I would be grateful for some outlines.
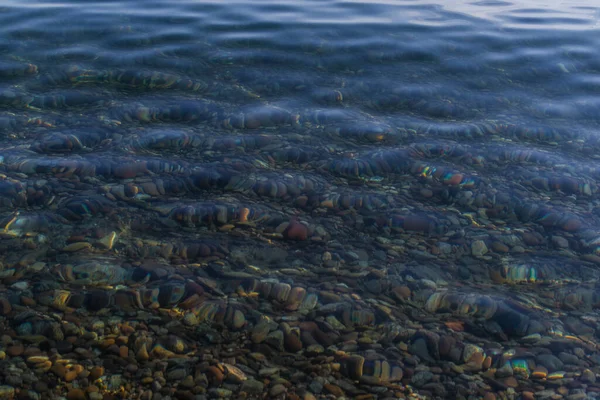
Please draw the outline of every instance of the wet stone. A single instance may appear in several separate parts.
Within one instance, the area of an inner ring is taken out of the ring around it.
[[[596,381],[596,374],[590,370],[589,369],[585,369],[582,374],[581,379],[582,381],[587,383],[594,384]]]
[[[275,384],[269,391],[269,395],[274,397],[279,395],[285,393],[287,390],[285,386],[281,384]]]
[[[253,379],[249,379],[243,382],[240,390],[247,393],[251,395],[254,395],[262,393],[264,389],[264,384],[261,382]]]
[[[475,240],[471,245],[471,252],[473,256],[477,257],[485,255],[488,251],[488,249],[484,241],[480,240]]]
[[[547,368],[549,372],[559,371],[563,369],[564,364],[559,358],[551,354],[541,354],[536,357],[536,362],[542,365]]]
[[[412,385],[418,388],[422,387],[433,379],[434,374],[428,371],[420,371],[411,377],[411,385]]]

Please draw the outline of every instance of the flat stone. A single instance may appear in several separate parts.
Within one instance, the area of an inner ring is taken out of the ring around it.
[[[323,387],[326,392],[331,394],[337,397],[341,397],[344,395],[344,391],[338,386],[331,384],[325,384]]]
[[[273,368],[264,368],[260,369],[258,373],[260,377],[271,377],[279,373],[280,369],[276,367],[271,367]]]
[[[541,365],[538,365],[534,370],[532,373],[532,378],[539,379],[545,379],[547,376],[548,372],[547,368]]]
[[[269,394],[270,396],[274,397],[286,392],[287,390],[285,386],[281,384],[276,384],[270,389]]]
[[[244,382],[241,387],[241,391],[250,394],[260,394],[262,393],[264,389],[264,384],[261,382],[253,379],[249,379],[245,381]]]

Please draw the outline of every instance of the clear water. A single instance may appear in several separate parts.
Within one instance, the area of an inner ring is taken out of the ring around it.
[[[308,345],[317,343],[343,367],[327,376],[331,383],[352,382],[355,392],[345,387],[347,397],[372,392],[381,397],[409,389],[429,398],[479,397],[490,391],[507,397],[566,388],[566,395],[593,397],[599,388],[592,379],[600,361],[595,348],[598,328],[600,241],[598,183],[600,176],[600,9],[588,1],[376,1],[214,2],[197,1],[3,2],[0,8],[0,129],[3,296],[15,305],[4,325],[32,335],[54,315],[79,317],[83,327],[98,319],[110,324],[108,315],[122,321],[170,324],[172,334],[183,334],[196,355],[209,348],[218,354],[224,344],[271,355],[271,365],[283,367],[293,358],[325,363]],[[300,350],[286,342],[286,357],[273,341],[247,340],[266,317],[276,322],[272,329],[303,340]],[[423,383],[419,365],[443,370]],[[403,372],[403,378],[382,372],[382,359]],[[16,315],[28,307],[37,311],[27,326]],[[287,390],[302,395],[310,380],[302,378]],[[348,366],[357,356],[367,359],[358,373]],[[456,341],[454,353],[442,349],[439,339]],[[101,357],[110,372],[121,373],[124,368]],[[242,357],[236,360],[251,377],[253,364]],[[468,379],[448,367],[451,362],[465,369]],[[227,356],[216,356],[215,361],[232,363]],[[61,338],[49,336],[48,349]],[[21,298],[35,298],[35,307]],[[288,376],[304,369],[291,367]]]

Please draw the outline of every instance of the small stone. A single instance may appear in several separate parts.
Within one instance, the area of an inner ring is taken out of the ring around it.
[[[440,338],[439,345],[439,350],[440,356],[447,356],[455,346],[456,345],[456,341],[453,337],[448,335],[445,335]]]
[[[418,356],[421,360],[432,363],[436,361],[431,357],[428,349],[426,341],[424,338],[419,338],[410,344],[408,349],[411,354]]]
[[[207,372],[206,372],[209,377],[210,378],[215,381],[215,382],[220,383],[223,381],[225,376],[224,373],[218,366],[213,365],[209,367],[208,366]]]
[[[146,344],[144,343],[141,347],[136,354],[136,359],[139,361],[146,361],[149,359],[149,355],[147,350],[146,348]]]
[[[493,251],[503,253],[508,253],[510,249],[509,248],[508,246],[503,243],[497,241],[492,243],[492,247]]]
[[[284,334],[284,342],[285,348],[287,351],[295,353],[300,351],[303,347],[303,344],[299,337],[295,333],[290,331],[291,332],[285,333]]]
[[[555,247],[560,248],[569,248],[569,244],[567,240],[563,237],[559,236],[552,236],[551,240]]]
[[[532,373],[532,378],[539,379],[545,379],[548,373],[548,369],[541,365],[538,365],[534,370]]]
[[[246,392],[248,394],[252,394],[257,395],[262,393],[264,389],[264,385],[262,382],[252,379],[248,379],[242,384],[241,389],[242,392]]]
[[[562,361],[557,357],[551,354],[539,354],[536,358],[537,363],[542,365],[547,368],[547,370],[551,372],[555,371],[562,370],[564,365]]]
[[[24,347],[21,343],[17,343],[7,348],[6,352],[9,356],[14,357],[22,355],[24,352]]]
[[[267,343],[272,346],[280,352],[284,352],[284,335],[282,331],[278,330],[271,332],[267,337],[265,341]]]
[[[73,369],[66,372],[63,378],[66,382],[70,382],[76,379],[78,374],[77,375],[77,371]]]
[[[279,395],[283,393],[287,390],[285,386],[281,384],[276,384],[270,389],[269,394],[270,396],[274,397]]]
[[[498,378],[503,378],[513,376],[514,371],[513,370],[510,364],[511,363],[506,362],[502,367],[497,369],[494,375]]]
[[[58,376],[60,378],[64,378],[67,372],[67,369],[64,364],[56,364],[51,368],[51,372]]]
[[[284,238],[291,240],[295,240],[302,241],[306,240],[308,236],[308,227],[305,225],[295,220],[292,220],[287,227],[283,233]]]
[[[19,290],[27,290],[29,287],[29,283],[25,281],[19,281],[21,282],[17,282],[10,286],[13,288]]]
[[[595,383],[596,379],[596,377],[594,373],[590,370],[589,369],[585,369],[582,374],[581,379],[584,382],[591,383]]]
[[[482,256],[485,255],[488,251],[487,247],[484,241],[480,240],[475,240],[471,245],[472,255],[476,257]]]
[[[72,243],[62,248],[62,251],[67,252],[76,252],[84,249],[88,249],[92,247],[91,243],[85,242],[75,242],[77,243]]]
[[[167,373],[167,377],[166,377],[168,381],[179,380],[180,380],[184,379],[187,375],[186,370],[182,368],[175,368]]]
[[[337,397],[342,397],[344,394],[343,390],[339,387],[335,385],[331,384],[327,383],[329,384],[324,384],[323,388],[324,386],[325,391]]]
[[[266,320],[261,320],[256,324],[252,330],[251,335],[251,339],[253,343],[257,344],[261,343],[265,340],[269,333],[271,329],[271,324]]]
[[[429,371],[418,371],[411,379],[411,384],[416,387],[419,388],[421,387],[433,379],[433,375],[434,374]]]
[[[97,380],[99,378],[104,375],[104,368],[101,366],[96,366],[92,368],[90,372],[90,379],[93,381]]]
[[[119,353],[120,357],[125,359],[128,358],[129,354],[129,349],[127,346],[123,345],[119,347]]]
[[[273,368],[263,368],[258,371],[259,377],[272,377],[278,374],[280,370],[280,369],[276,367],[271,367]]]
[[[496,400],[496,395],[494,393],[488,392],[484,395],[483,400]]]
[[[524,391],[520,393],[522,394],[521,395],[523,400],[535,400],[535,394],[532,392],[528,391]]]
[[[518,387],[518,383],[517,379],[511,376],[504,379],[503,382],[505,385],[511,388],[516,388]]]
[[[84,391],[80,389],[76,388],[70,389],[67,395],[67,400],[86,400],[86,395]]]
[[[12,309],[12,307],[9,301],[5,298],[0,298],[0,315],[5,316],[11,313]]]
[[[574,393],[576,394],[572,394],[566,397],[567,400],[580,400],[589,399],[588,395],[585,393]]]
[[[117,236],[115,231],[112,232],[101,239],[99,240],[99,244],[100,244],[105,248],[111,251]]]
[[[315,379],[314,381],[313,379],[309,385],[309,389],[313,392],[317,394],[319,394],[321,393],[323,389],[323,385],[320,381]]]
[[[195,385],[195,383],[193,377],[190,375],[189,375],[178,385],[188,389],[192,389]]]

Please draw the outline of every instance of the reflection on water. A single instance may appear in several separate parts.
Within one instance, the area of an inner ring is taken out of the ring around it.
[[[353,398],[596,398],[600,358],[597,351],[600,247],[599,185],[600,61],[599,9],[584,2],[544,1],[466,1],[435,3],[410,1],[200,2],[3,2],[0,8],[0,320],[3,334],[0,346],[0,398],[144,398]]]

